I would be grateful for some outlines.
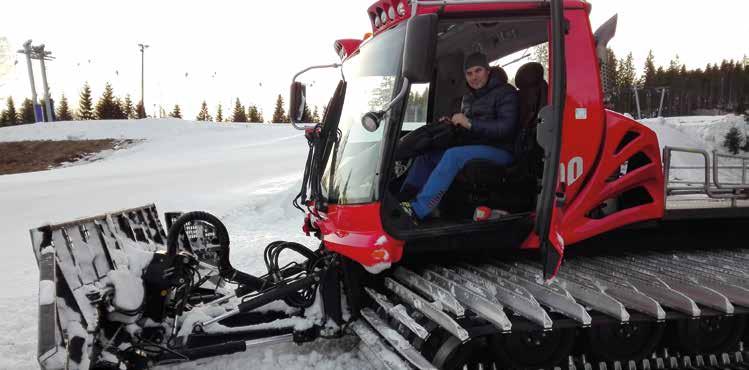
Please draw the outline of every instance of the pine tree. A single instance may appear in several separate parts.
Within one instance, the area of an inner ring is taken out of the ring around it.
[[[625,57],[621,58],[618,63],[618,67],[616,71],[616,85],[617,87],[616,110],[623,113],[632,113],[634,109],[634,95],[632,92],[632,88],[635,83],[635,78],[636,74],[634,64],[632,53],[630,53]]]
[[[749,136],[746,136],[744,145],[740,148],[741,150],[745,152],[749,152]]]
[[[318,112],[318,108],[315,104],[314,109],[312,115],[312,123],[320,123],[320,117]]]
[[[258,122],[258,123],[262,123],[265,122],[263,112],[261,108],[258,112],[258,118],[257,116]]]
[[[139,101],[135,108],[135,112],[137,120],[138,119],[142,119],[147,118],[147,117],[144,105],[142,101]]]
[[[18,114],[16,110],[14,102],[12,97],[8,97],[6,101],[6,108],[0,116],[0,125],[7,126],[12,125],[16,125],[18,122]]]
[[[92,103],[91,94],[91,90],[89,84],[86,82],[80,95],[79,104],[77,115],[79,120],[89,120],[94,119],[93,107]]]
[[[678,54],[676,54],[674,58],[669,62],[669,66],[667,70],[668,75],[668,79],[669,78],[673,81],[674,78],[678,76],[680,70],[682,65]]]
[[[284,101],[280,93],[277,98],[275,109],[271,121],[273,123],[283,123],[288,122],[288,118],[284,109]]]
[[[57,112],[56,113],[56,117],[58,121],[68,121],[73,120],[73,118],[70,111],[69,110],[68,102],[66,97],[63,93]]]
[[[646,60],[644,68],[644,73],[642,83],[645,86],[654,86],[656,82],[656,68],[654,62],[654,57],[653,50],[651,49]]]
[[[35,123],[34,107],[33,103],[30,99],[26,98],[23,103],[19,115],[19,123]]]
[[[728,149],[728,151],[735,155],[738,154],[741,147],[741,140],[742,138],[737,127],[732,127],[725,136],[723,146]]]
[[[136,114],[135,108],[133,106],[131,98],[129,94],[127,94],[121,106],[122,112],[125,119],[133,119],[137,117]]]
[[[115,119],[127,119],[127,115],[123,109],[124,103],[120,98],[116,97],[115,100],[115,104],[113,107],[113,115]]]
[[[217,123],[221,123],[223,120],[222,104],[218,104],[217,111],[216,115],[215,120]]]
[[[172,112],[168,115],[173,118],[177,118],[181,119],[182,117],[181,110],[178,104],[175,104],[175,105]]]
[[[209,113],[208,110],[206,100],[202,101],[202,102],[200,110],[196,118],[197,121],[212,121],[212,118]]]
[[[248,115],[247,113],[248,121],[248,122],[255,123],[261,123],[262,121],[259,115],[259,113],[256,105],[250,105],[248,109]]]
[[[636,72],[634,65],[632,53],[630,52],[620,63],[622,67],[621,70],[621,78],[622,86],[627,88],[631,88],[634,84],[635,80]]]
[[[241,104],[239,98],[237,98],[235,104],[235,106],[233,112],[231,121],[234,122],[247,122],[247,116],[245,110],[245,109]]]
[[[113,90],[109,82],[107,82],[102,96],[98,101],[95,109],[96,117],[101,120],[110,119],[120,119],[122,115],[121,109],[114,96]]]

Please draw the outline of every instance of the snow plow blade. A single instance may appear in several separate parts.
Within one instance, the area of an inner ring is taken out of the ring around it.
[[[170,213],[164,214],[170,231],[165,233],[154,204],[60,224],[42,226],[30,231],[33,248],[40,271],[38,321],[38,361],[42,370],[112,368],[143,369],[157,365],[245,351],[249,348],[291,341],[301,343],[319,337],[320,323],[303,316],[304,310],[313,304],[318,283],[329,266],[329,260],[299,244],[286,242],[272,242],[267,249],[269,273],[260,278],[234,269],[228,261],[229,249],[228,231],[218,218],[206,212]],[[309,259],[280,266],[277,257],[284,250],[291,250]],[[285,301],[276,306],[259,308],[275,301]]]
[[[30,231],[33,248],[39,267],[39,304],[38,361],[42,369],[88,368],[94,338],[99,326],[101,313],[96,305],[112,291],[105,280],[112,271],[141,261],[129,261],[125,248],[131,248],[135,245],[151,252],[163,249],[167,237],[161,225],[154,205],[141,207],[56,225],[47,225]]]

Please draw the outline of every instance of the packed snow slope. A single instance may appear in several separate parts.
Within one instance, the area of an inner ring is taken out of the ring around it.
[[[232,262],[240,268],[253,272],[261,272],[263,247],[273,240],[291,240],[314,246],[314,241],[300,233],[301,214],[289,205],[299,187],[308,148],[302,134],[287,125],[201,123],[168,119],[149,119],[133,121],[94,121],[28,125],[0,128],[0,141],[40,140],[135,139],[140,141],[124,149],[102,153],[95,160],[46,171],[0,176],[0,260],[3,272],[0,282],[0,368],[5,369],[36,369],[36,360],[38,271],[31,248],[28,230],[49,223],[56,223],[155,202],[160,212],[172,210],[206,210],[219,216],[227,224],[232,240]],[[305,369],[309,368],[340,369],[367,368],[352,347],[357,343],[350,338],[342,341],[323,341],[303,346],[290,345],[170,366],[177,369],[217,369],[262,368]],[[741,117],[721,116],[717,117],[683,117],[643,120],[644,124],[656,131],[662,145],[720,149],[725,132],[732,126],[747,129]],[[680,164],[691,164],[694,158],[674,159]]]

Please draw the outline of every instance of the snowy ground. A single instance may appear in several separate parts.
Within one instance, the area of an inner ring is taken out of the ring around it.
[[[0,369],[36,369],[36,347],[37,267],[31,250],[28,230],[46,223],[54,223],[155,202],[161,213],[168,210],[206,210],[222,217],[232,236],[232,262],[242,269],[258,272],[262,269],[262,250],[270,242],[278,239],[291,240],[314,246],[314,240],[303,236],[300,231],[301,214],[290,206],[290,201],[298,189],[308,146],[300,133],[288,126],[252,125],[222,125],[163,119],[159,120],[74,122],[0,128],[0,141],[92,139],[143,139],[140,143],[119,151],[104,153],[100,160],[46,171],[0,176],[0,258],[3,274],[0,280],[0,312],[5,320],[0,321]],[[368,364],[352,349],[357,341],[349,338],[339,341],[314,343],[302,346],[288,345],[168,367],[176,369],[222,369],[245,368],[277,369],[336,368],[345,369],[366,368]],[[721,145],[723,136],[730,126],[747,127],[739,116],[687,117],[645,120],[645,124],[657,132],[663,145],[698,147],[710,150]],[[676,161],[681,164],[691,164],[692,158]]]

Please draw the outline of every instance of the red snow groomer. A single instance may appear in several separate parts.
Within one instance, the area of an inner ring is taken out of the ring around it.
[[[304,130],[310,146],[302,189],[294,204],[305,212],[304,232],[321,240],[317,251],[292,242],[274,242],[264,250],[267,273],[259,277],[236,269],[229,261],[229,234],[219,219],[205,212],[166,213],[166,233],[153,205],[30,230],[40,270],[38,361],[42,368],[143,368],[165,363],[230,353],[283,341],[301,342],[354,334],[360,337],[361,354],[372,358],[372,365],[392,369],[470,369],[549,368],[604,369],[747,368],[748,354],[743,349],[749,305],[749,251],[742,235],[749,225],[749,187],[745,157],[741,167],[724,165],[726,156],[688,148],[661,147],[654,132],[630,118],[606,109],[605,50],[616,29],[615,16],[593,34],[589,21],[590,4],[581,0],[456,0],[434,1],[380,0],[368,9],[373,34],[362,40],[338,40],[334,46],[342,62],[309,68],[339,68],[342,76],[320,125],[301,123],[306,87],[293,77],[290,114],[296,127]],[[467,88],[462,69],[465,56],[477,50],[516,73],[512,80],[519,91],[521,128],[515,140],[515,162],[503,167],[471,160],[462,169],[438,206],[440,216],[416,223],[402,209],[397,195],[414,158],[401,153],[418,149],[410,132],[425,131],[441,117],[458,111]],[[515,53],[547,45],[549,60],[529,63]],[[671,166],[678,155],[705,159],[699,169]],[[472,218],[477,207],[507,211],[480,222]]]

